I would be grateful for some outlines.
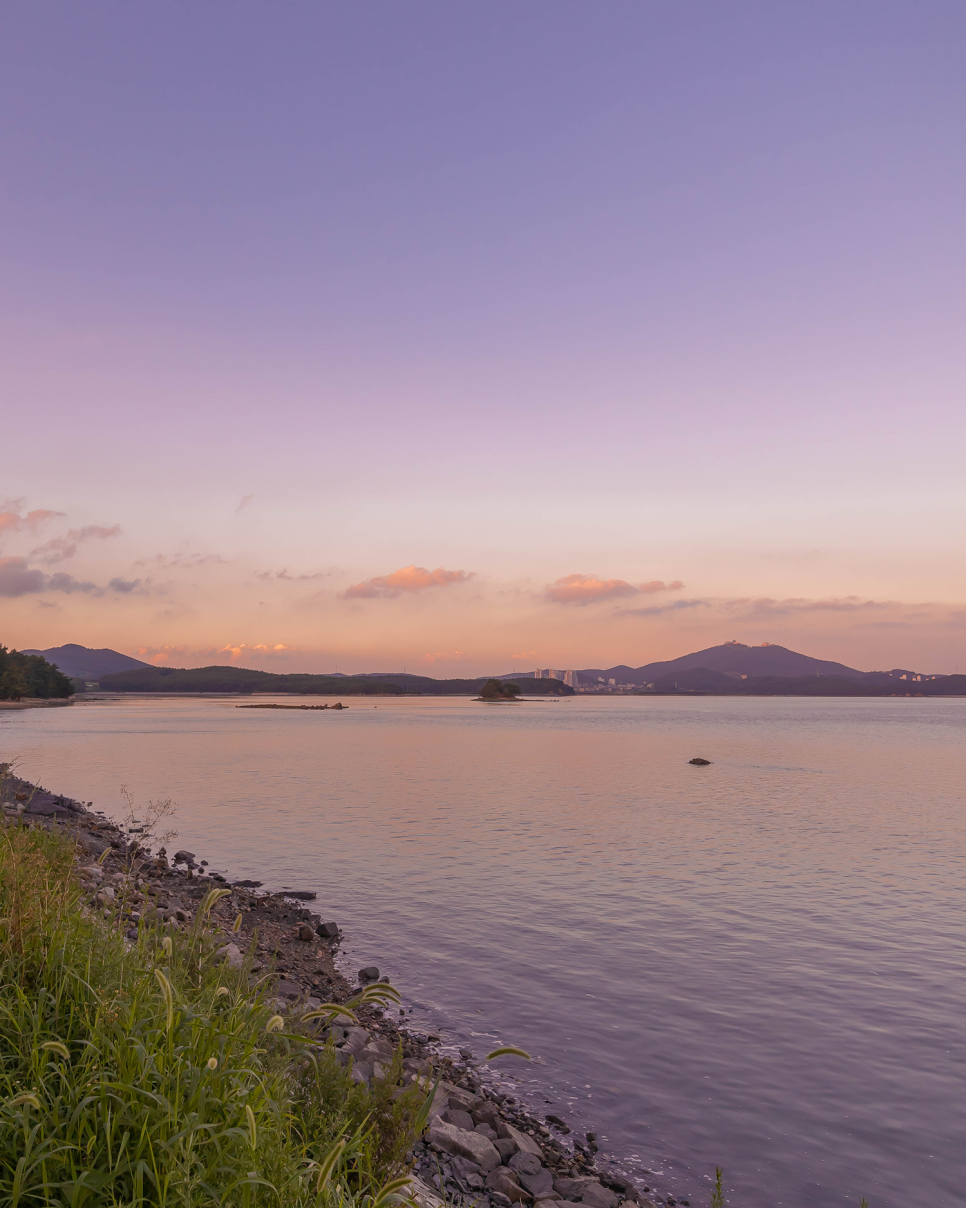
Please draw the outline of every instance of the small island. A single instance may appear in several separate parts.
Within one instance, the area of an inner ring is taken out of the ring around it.
[[[474,699],[488,703],[497,703],[518,702],[521,690],[517,684],[504,682],[491,677],[480,690],[479,696]]]

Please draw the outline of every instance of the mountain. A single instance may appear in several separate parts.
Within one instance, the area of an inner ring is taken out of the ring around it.
[[[700,669],[719,673],[739,679],[743,676],[754,677],[797,677],[821,675],[843,678],[862,678],[864,673],[835,662],[817,659],[768,642],[753,648],[734,641],[682,656],[673,660],[649,663],[637,668],[622,664],[607,668],[586,668],[577,670],[579,685],[588,686],[614,678],[618,684],[643,684],[685,672]],[[515,679],[531,679],[533,672],[521,673],[511,673]]]
[[[849,679],[861,679],[865,673],[836,662],[818,659],[798,653],[778,645],[765,643],[760,646],[748,646],[735,642],[729,642],[668,661],[647,664],[637,669],[632,682],[652,682],[676,673],[700,668],[739,678],[766,677],[795,678],[818,675]]]
[[[66,644],[62,646],[45,650],[24,650],[24,654],[39,655],[58,667],[63,674],[69,677],[85,680],[97,680],[103,675],[148,667],[152,665],[109,649],[93,649],[77,644]]]
[[[637,685],[657,683],[663,691],[668,682],[678,678],[680,689],[684,688],[683,676],[688,673],[691,691],[726,691],[722,676],[737,682],[776,680],[801,680],[818,677],[886,687],[898,680],[924,682],[943,678],[935,675],[923,675],[906,669],[896,668],[889,671],[863,672],[833,661],[817,659],[775,644],[765,643],[759,646],[749,646],[733,641],[666,661],[654,662],[635,668],[622,664],[606,668],[586,668],[576,670],[580,687],[591,688],[614,678],[617,685]],[[534,672],[514,672],[496,678],[531,682]]]

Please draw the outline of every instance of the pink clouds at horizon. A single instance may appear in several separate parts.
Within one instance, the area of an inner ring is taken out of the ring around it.
[[[679,579],[668,583],[658,580],[635,584],[617,578],[604,580],[593,575],[574,573],[560,578],[546,588],[546,598],[557,603],[582,605],[641,594],[652,594],[660,592],[680,590],[684,585]]]
[[[431,571],[423,567],[409,565],[384,576],[376,576],[350,586],[341,593],[342,599],[383,598],[395,598],[405,593],[414,593],[433,588],[445,587],[465,582],[474,577],[474,573],[461,570],[449,571],[440,566]]]

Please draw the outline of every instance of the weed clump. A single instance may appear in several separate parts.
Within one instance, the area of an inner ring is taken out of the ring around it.
[[[312,1022],[270,1030],[274,1008],[262,993],[249,987],[248,969],[230,969],[205,927],[205,907],[188,932],[169,935],[144,929],[136,943],[126,942],[111,921],[87,909],[73,880],[73,845],[63,836],[18,826],[0,830],[0,1202],[14,1206],[224,1206],[350,1207],[369,1195],[375,1204],[398,1195],[425,1094],[419,1087],[403,1088],[401,1051],[383,1081],[370,1088],[355,1083],[332,1049],[312,1039]]]

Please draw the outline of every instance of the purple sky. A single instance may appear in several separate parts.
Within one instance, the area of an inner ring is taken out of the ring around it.
[[[53,4],[35,0],[7,7],[0,50],[3,188],[0,192],[0,365],[4,442],[0,515],[0,640],[23,647],[79,640],[188,663],[218,661],[345,670],[421,666],[447,675],[541,664],[639,663],[728,639],[779,641],[864,667],[966,668],[963,453],[966,8],[960,3],[503,3]],[[33,510],[64,513],[27,524]]]

